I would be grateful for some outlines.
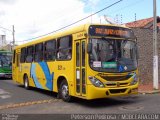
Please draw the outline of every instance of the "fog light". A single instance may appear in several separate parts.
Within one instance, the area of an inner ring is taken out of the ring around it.
[[[106,93],[107,97],[109,94],[109,92],[107,90]]]

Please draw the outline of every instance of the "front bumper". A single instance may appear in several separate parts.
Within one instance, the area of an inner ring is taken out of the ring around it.
[[[0,77],[8,78],[12,78],[12,73],[0,73]]]
[[[112,97],[121,96],[125,96],[133,94],[138,94],[138,83],[135,85],[123,87],[107,88],[99,88],[92,85],[89,85],[88,88],[88,92],[87,99],[91,99],[104,98]]]

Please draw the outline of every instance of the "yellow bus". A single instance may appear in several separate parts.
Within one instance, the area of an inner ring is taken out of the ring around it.
[[[118,96],[124,96],[138,93],[138,86],[139,82],[137,64],[138,55],[137,48],[136,38],[133,32],[130,28],[115,25],[99,24],[85,24],[80,26],[61,32],[43,37],[22,45],[17,46],[14,50],[13,61],[13,80],[19,84],[23,85],[27,89],[30,87],[34,87],[51,91],[55,92],[65,101],[70,101],[73,96],[76,97],[89,100],[91,99],[104,98]]]

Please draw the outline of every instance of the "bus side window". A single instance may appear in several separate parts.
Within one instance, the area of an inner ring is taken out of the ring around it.
[[[25,60],[26,58],[26,48],[22,48],[21,51],[20,62],[23,63],[27,60]]]
[[[27,62],[29,63],[33,61],[33,60],[34,47],[33,46],[29,46],[28,48],[27,46],[27,50],[26,61]]]
[[[36,44],[35,47],[35,53],[34,60],[35,62],[39,62],[43,60],[43,43],[38,43],[40,44]]]
[[[45,42],[44,47],[45,45],[44,50],[44,60],[48,61],[55,60],[56,56],[56,40],[52,40]]]
[[[57,44],[57,49],[58,47],[57,54],[57,59],[60,60],[71,60],[72,56],[72,36],[70,35],[71,36],[66,36],[58,39]]]

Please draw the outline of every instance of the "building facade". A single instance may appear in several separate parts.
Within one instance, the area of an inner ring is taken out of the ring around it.
[[[133,29],[135,34],[137,38],[138,43],[139,55],[139,61],[138,59],[139,67],[140,79],[142,84],[146,84],[152,82],[153,82],[153,18],[147,18],[149,19],[145,19],[128,23],[125,25],[132,28]],[[157,36],[158,42],[158,49],[159,61],[158,59],[159,65],[159,81],[160,79],[160,17],[157,17],[157,23],[158,21],[157,27],[159,27],[158,30],[158,38]]]
[[[6,45],[6,35],[0,35],[0,48],[1,48]]]

